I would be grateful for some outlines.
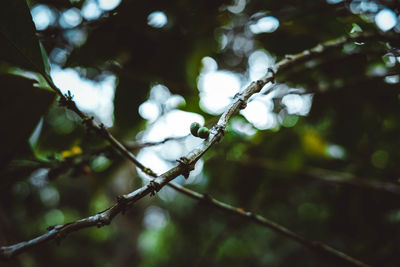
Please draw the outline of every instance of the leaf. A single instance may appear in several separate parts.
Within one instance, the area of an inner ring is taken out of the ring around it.
[[[31,71],[46,73],[48,70],[45,63],[47,57],[43,49],[41,49],[40,44],[35,33],[35,29],[29,9],[25,0],[2,0],[2,8],[0,8],[0,61],[6,61],[6,62]]]
[[[1,127],[0,142],[1,151],[0,152],[0,159],[2,165],[22,148],[42,116],[47,110],[55,98],[55,93],[51,91],[32,86],[35,81],[19,76],[4,74],[0,76],[0,90],[1,95],[0,102],[0,123]]]

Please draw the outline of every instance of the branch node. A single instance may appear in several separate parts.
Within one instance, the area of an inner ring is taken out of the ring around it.
[[[219,142],[221,139],[225,134],[225,126],[217,124],[217,125],[214,126],[213,130],[215,133],[216,138],[217,136],[216,142]]]
[[[267,72],[267,73],[271,73],[272,76],[270,77],[272,78],[271,82],[274,83],[275,83],[275,78],[276,74],[274,70],[272,69],[274,68],[268,67]]]
[[[239,108],[241,109],[245,109],[247,105],[247,104],[244,97],[242,93],[236,93],[234,97],[234,99],[236,99],[240,101],[240,105]]]
[[[155,195],[161,188],[160,184],[156,182],[153,180],[149,182],[148,187],[150,188],[151,192],[150,191],[150,196],[155,196]]]
[[[94,120],[94,117],[92,116],[88,117],[85,117],[82,121],[82,123],[88,127],[91,127]]]
[[[117,202],[120,206],[122,211],[120,212],[124,215],[127,209],[127,207],[128,201],[124,195],[119,195],[121,196],[117,196]]]
[[[257,86],[261,89],[265,84],[266,83],[262,80],[257,80],[256,82]]]
[[[106,225],[109,225],[110,224],[110,220],[107,216],[107,218],[99,217],[97,221],[96,220],[96,224],[97,228],[100,228]]]
[[[70,90],[68,90],[66,94],[62,95],[58,102],[59,106],[66,107],[72,107],[74,105],[73,96]]]
[[[186,180],[189,176],[191,171],[194,170],[194,165],[189,159],[185,157],[181,157],[181,158],[177,160],[182,169],[182,174],[185,178]]]
[[[103,128],[97,127],[96,126],[94,123],[94,116],[85,116],[82,120],[82,124],[86,127],[89,134],[94,134],[92,133],[99,132],[101,135],[103,129],[105,130],[104,126],[103,124]]]

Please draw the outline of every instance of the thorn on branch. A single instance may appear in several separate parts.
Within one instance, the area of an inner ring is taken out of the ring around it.
[[[185,157],[181,157],[181,158],[177,160],[182,169],[182,174],[185,178],[186,180],[189,176],[191,171],[194,170],[194,166],[190,161],[189,159]]]

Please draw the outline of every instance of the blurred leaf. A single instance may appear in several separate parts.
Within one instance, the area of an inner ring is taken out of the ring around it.
[[[48,108],[54,99],[55,94],[50,91],[34,87],[33,84],[36,81],[18,76],[10,75],[0,75],[0,86],[1,90],[0,107],[0,124],[2,127],[0,142],[1,151],[0,157],[2,164],[14,154],[23,145],[34,129],[43,113],[47,111]]]
[[[30,12],[25,0],[2,0],[3,8],[0,9],[0,44],[1,42],[0,56],[1,60],[16,65],[25,69],[37,72],[48,72],[47,57],[44,51],[41,47],[35,33],[35,29]]]

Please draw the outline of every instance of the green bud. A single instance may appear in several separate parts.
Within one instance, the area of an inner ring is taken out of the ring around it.
[[[198,131],[200,127],[200,124],[196,122],[193,122],[190,126],[190,130],[191,134],[197,137],[199,137],[198,135]]]
[[[199,137],[205,139],[207,139],[209,135],[209,129],[206,127],[202,127],[198,130],[197,135]]]

